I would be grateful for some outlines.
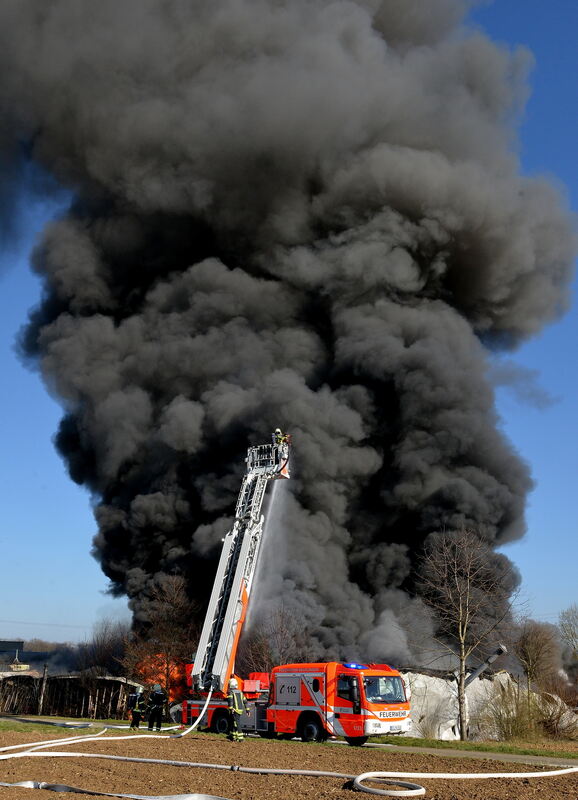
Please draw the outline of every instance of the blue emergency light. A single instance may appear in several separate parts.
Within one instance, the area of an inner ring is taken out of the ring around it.
[[[342,665],[345,666],[343,667],[350,669],[366,669],[368,665],[353,663],[346,663]]]

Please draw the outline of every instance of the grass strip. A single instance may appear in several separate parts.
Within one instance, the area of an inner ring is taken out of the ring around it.
[[[401,737],[395,736],[371,736],[371,742],[407,747],[445,749],[498,753],[517,755],[529,755],[578,760],[578,745],[572,750],[552,750],[500,743],[475,742],[455,740],[449,741],[433,739],[412,737]],[[5,718],[0,718],[0,733],[12,731],[21,732],[41,732],[45,734],[50,733],[51,738],[75,736],[84,734],[97,733],[102,725],[127,724],[124,720],[85,720],[66,718],[51,717],[50,721],[65,721],[72,722],[89,721],[96,723],[93,728],[69,728],[37,724],[33,722],[25,723]],[[142,730],[146,732],[146,726]],[[568,743],[574,745],[573,741]]]
[[[578,759],[578,748],[571,750],[553,750],[512,745],[507,743],[485,743],[455,740],[450,741],[412,737],[386,736],[371,737],[372,742],[408,747],[446,749],[512,754],[513,755],[529,755],[560,758]]]

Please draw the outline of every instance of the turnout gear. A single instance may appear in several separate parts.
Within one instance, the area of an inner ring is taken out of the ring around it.
[[[131,720],[130,729],[138,729],[141,721],[143,718],[146,711],[146,703],[145,703],[142,691],[139,691],[130,695],[129,694],[128,707],[131,713]]]
[[[288,443],[289,439],[288,434],[283,433],[280,428],[277,428],[274,433],[275,441],[274,443],[277,445],[282,445]]]
[[[237,680],[233,678],[229,682],[229,693],[226,698],[227,700],[229,719],[229,726],[230,730],[228,738],[233,741],[242,741],[244,738],[243,732],[239,730],[239,719],[243,712],[248,712],[250,708],[242,691],[237,688],[238,684]]]
[[[153,688],[153,690],[149,698],[148,706],[147,708],[149,717],[148,726],[148,730],[152,731],[155,726],[157,731],[161,731],[161,725],[165,703],[167,699],[165,694],[158,683]]]
[[[291,441],[291,437],[288,433],[283,433],[279,427],[273,432],[274,458],[278,474],[287,478],[289,477],[288,467],[289,459],[289,448]]]

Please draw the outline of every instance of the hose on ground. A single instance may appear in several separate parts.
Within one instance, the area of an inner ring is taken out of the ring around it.
[[[110,755],[94,753],[68,752],[39,752],[47,743],[43,743],[23,752],[0,755],[0,759],[32,757],[71,757],[98,758],[108,760],[155,764],[182,767],[227,770],[251,774],[286,775],[314,777],[332,777],[353,782],[353,788],[368,793],[392,797],[412,797],[425,795],[426,789],[419,784],[410,783],[405,779],[510,779],[550,777],[574,773],[578,773],[578,767],[573,767],[539,772],[519,773],[412,773],[390,772],[368,772],[357,776],[334,772],[311,770],[298,770],[244,767],[233,765],[229,765]],[[112,794],[83,790],[69,789],[73,791],[125,798],[145,798],[141,795]],[[364,785],[364,781],[373,781],[388,785],[402,786],[404,789],[376,788]],[[190,800],[193,795],[172,795],[169,800]],[[113,737],[115,741],[136,737]],[[154,800],[167,800],[167,796],[157,796]],[[90,737],[85,737],[79,741],[86,741]],[[61,744],[74,743],[60,741]],[[145,796],[147,800],[151,800],[151,796]]]
[[[139,738],[160,738],[156,734],[143,734],[124,736],[102,737],[109,726],[98,733],[72,737],[65,741],[59,739],[15,745],[0,748],[0,760],[30,757],[80,757],[196,768],[228,770],[250,774],[293,775],[312,777],[332,777],[352,782],[352,788],[363,792],[392,797],[413,797],[426,795],[425,787],[405,779],[498,779],[550,777],[578,772],[578,766],[541,772],[519,773],[412,773],[390,772],[367,772],[356,776],[342,773],[313,770],[299,770],[241,767],[241,766],[109,755],[96,753],[66,752],[38,752],[57,745],[64,746],[92,741],[120,741]],[[26,781],[16,784],[0,783],[0,786],[18,786],[47,789],[54,791],[65,791],[110,797],[131,798],[135,800],[224,800],[210,795],[189,794],[156,796],[128,794],[115,794],[35,781]],[[211,689],[201,712],[194,723],[181,733],[162,738],[182,738],[197,728],[207,709],[212,695]],[[380,788],[365,786],[365,781],[384,784],[391,788]],[[392,784],[402,789],[391,789]],[[21,752],[7,752],[19,749]]]
[[[61,739],[56,739],[45,741],[24,743],[0,748],[0,754],[12,750],[20,750],[23,748],[28,748],[27,752],[32,752],[41,749],[48,748],[56,744],[65,745],[63,746],[80,742],[95,740],[103,735],[110,728],[118,728],[121,726],[105,726],[100,732],[80,736],[72,737],[64,741]],[[212,688],[208,695],[204,706],[199,716],[191,726],[178,734],[172,734],[168,737],[161,736],[160,738],[181,738],[187,735],[197,727],[207,708],[212,695]],[[143,738],[159,738],[157,734],[140,734],[134,735],[132,734],[128,736],[121,736],[107,737],[107,741],[114,740],[119,741],[119,740]],[[0,760],[6,758],[0,755]],[[172,730],[175,728],[169,728],[168,730]]]
[[[382,772],[369,772],[356,776],[353,780],[353,785],[355,789],[378,795],[407,797],[412,796],[425,795],[425,789],[417,784],[404,784],[400,781],[395,781],[402,785],[417,787],[421,791],[397,792],[364,786],[364,781],[382,782],[386,784],[390,783],[392,778],[405,778],[434,780],[435,779],[449,780],[456,779],[524,779],[557,776],[574,773],[578,773],[578,767],[570,767],[557,770],[551,770],[539,772],[519,773],[416,773]]]
[[[11,788],[18,787],[37,789],[42,789],[59,792],[71,792],[81,794],[89,794],[95,796],[130,798],[133,800],[227,800],[226,798],[210,795],[193,793],[174,795],[159,795],[115,794],[84,789],[63,784],[53,784],[45,782],[31,781],[12,783],[6,783],[0,782],[0,787],[7,787]]]

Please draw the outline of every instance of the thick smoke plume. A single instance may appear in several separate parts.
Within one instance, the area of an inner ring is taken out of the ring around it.
[[[192,597],[206,603],[222,535],[230,523],[246,446],[265,441],[277,424],[294,434],[296,477],[283,503],[283,560],[268,553],[270,597],[281,597],[311,631],[320,656],[408,659],[411,650],[405,622],[423,618],[420,601],[413,594],[416,560],[432,532],[469,526],[493,547],[522,536],[530,474],[499,429],[488,371],[487,348],[513,348],[564,311],[575,250],[572,222],[563,200],[545,180],[520,176],[512,129],[527,94],[528,52],[507,52],[461,24],[468,5],[460,0],[76,0],[4,0],[0,5],[0,95],[2,159],[24,142],[29,157],[75,194],[70,211],[47,228],[33,258],[46,292],[27,329],[25,346],[66,411],[56,441],[73,478],[93,492],[99,529],[93,549],[116,594],[127,593],[137,620],[146,620],[151,588],[173,572],[186,574]]]

